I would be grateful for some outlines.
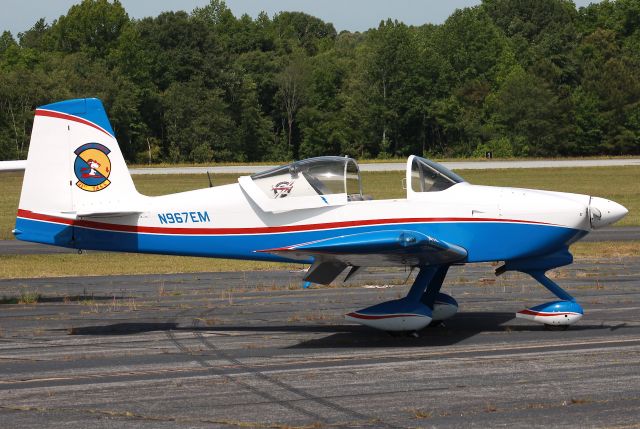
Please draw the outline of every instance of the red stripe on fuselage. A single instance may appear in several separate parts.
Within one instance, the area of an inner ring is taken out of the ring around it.
[[[50,117],[78,122],[79,123],[90,126],[106,134],[111,137],[113,137],[110,133],[101,127],[94,123],[79,117],[55,111],[48,110],[42,109],[36,109],[35,116],[41,116]]]
[[[527,309],[518,312],[519,314],[536,316],[547,317],[555,316],[570,315],[575,315],[580,313],[570,312],[540,312],[534,311]]]
[[[368,315],[356,313],[350,313],[346,315],[353,318],[368,320],[375,320],[395,318],[404,317],[426,317],[428,316],[417,314],[399,314],[377,315]]]
[[[234,228],[181,228],[141,226],[107,223],[81,219],[70,219],[36,213],[27,210],[19,209],[17,215],[22,218],[102,230],[121,232],[186,235],[225,235],[248,234],[266,234],[296,232],[366,226],[418,223],[461,222],[490,222],[536,224],[557,226],[553,224],[541,222],[533,222],[521,220],[469,218],[410,218],[388,219],[374,219],[299,225]]]

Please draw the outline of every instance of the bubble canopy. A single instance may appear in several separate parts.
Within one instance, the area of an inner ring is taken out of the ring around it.
[[[315,195],[324,195],[345,193],[350,194],[361,194],[361,188],[359,168],[355,160],[347,157],[329,156],[323,156],[297,161],[287,165],[279,167],[252,175],[251,180],[260,181],[273,178],[286,179],[293,181],[299,180],[302,178],[308,182]]]
[[[272,211],[287,210],[297,208],[309,208],[345,204],[349,201],[362,200],[362,189],[359,168],[357,162],[350,157],[324,156],[298,161],[249,176],[241,177],[239,181],[242,187],[263,210]]]

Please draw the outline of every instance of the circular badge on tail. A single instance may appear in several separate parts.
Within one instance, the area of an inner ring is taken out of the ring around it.
[[[74,152],[77,155],[74,163],[74,171],[78,181],[76,184],[80,189],[90,192],[96,192],[106,188],[111,183],[108,179],[111,171],[111,163],[108,155],[111,151],[102,144],[96,143],[87,143],[77,148]]]

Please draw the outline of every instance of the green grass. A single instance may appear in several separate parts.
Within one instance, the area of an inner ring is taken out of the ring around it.
[[[0,255],[0,278],[22,278],[45,277],[74,276],[101,276],[125,274],[158,274],[181,273],[238,271],[282,269],[300,269],[302,264],[289,264],[266,262],[246,261],[191,257],[103,252],[84,252],[84,253],[20,255]]]
[[[36,291],[31,291],[25,290],[20,293],[20,296],[9,296],[11,297],[3,296],[0,300],[0,304],[34,304],[38,303],[41,297],[40,293]]]
[[[302,268],[302,264],[290,264],[189,257],[120,253],[83,252],[85,253],[22,255],[0,255],[0,278],[24,278],[74,276],[101,276],[125,274],[158,274],[212,272],[287,269],[294,270]],[[580,242],[573,245],[571,250],[577,260],[599,257],[624,257],[640,255],[640,242],[632,241],[630,242]],[[23,294],[15,303],[32,303],[38,300],[35,294]]]
[[[142,194],[154,196],[186,191],[208,187],[209,185],[208,179],[206,174],[187,174],[185,175],[134,175],[133,178],[137,190]],[[214,186],[217,186],[237,182],[238,174],[212,174],[211,177]]]
[[[570,249],[576,260],[607,257],[611,258],[621,257],[640,256],[640,241],[633,241],[615,242],[611,241],[609,242],[579,242],[572,245]]]
[[[23,172],[4,172],[0,174],[0,240],[14,239],[12,232],[15,225],[15,221],[22,183]]]

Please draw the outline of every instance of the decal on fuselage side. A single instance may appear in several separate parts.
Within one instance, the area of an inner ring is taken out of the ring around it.
[[[209,215],[207,211],[187,211],[183,212],[178,212],[158,213],[158,218],[161,224],[179,224],[196,223],[211,222]]]
[[[74,172],[78,180],[75,185],[84,191],[93,192],[99,191],[107,187],[111,183],[108,178],[111,172],[111,163],[108,155],[111,151],[105,146],[98,143],[87,143],[77,148],[74,152],[76,156],[74,163]]]

